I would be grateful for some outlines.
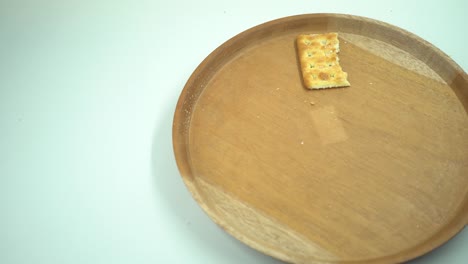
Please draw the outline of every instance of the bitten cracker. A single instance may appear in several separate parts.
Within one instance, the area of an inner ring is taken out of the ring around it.
[[[339,51],[339,42],[337,33],[327,33],[323,34],[312,34],[308,35],[304,34],[297,36],[296,42],[298,55],[304,84],[308,89],[316,89],[351,86],[347,79],[347,73],[343,71],[339,63],[338,53]]]

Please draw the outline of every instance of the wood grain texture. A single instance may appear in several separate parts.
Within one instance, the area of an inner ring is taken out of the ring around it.
[[[179,99],[173,123],[173,144],[179,170],[187,186],[197,201],[213,220],[235,237],[262,252],[292,263],[389,263],[402,262],[424,254],[448,240],[468,223],[468,79],[466,73],[437,48],[408,32],[378,21],[346,15],[315,14],[290,17],[262,24],[236,36],[221,46],[202,62],[188,81]],[[320,33],[334,31],[340,34],[340,64],[347,70],[352,87],[311,92],[303,87],[294,46],[295,37],[301,33]]]

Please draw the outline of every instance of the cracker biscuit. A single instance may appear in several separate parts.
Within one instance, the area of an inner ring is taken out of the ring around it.
[[[298,55],[304,84],[308,89],[316,89],[351,86],[347,79],[347,73],[343,71],[339,63],[339,59],[337,54],[339,51],[339,42],[337,33],[326,33],[324,34],[312,34],[308,35],[304,34],[297,36],[296,42]]]

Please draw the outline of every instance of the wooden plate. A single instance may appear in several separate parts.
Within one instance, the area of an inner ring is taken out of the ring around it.
[[[378,21],[349,15],[311,14],[283,18],[254,27],[234,37],[212,52],[198,67],[188,81],[178,101],[173,124],[173,144],[178,167],[186,185],[200,205],[213,220],[228,232],[251,247],[282,260],[295,263],[388,263],[403,262],[421,255],[444,243],[462,229],[468,222],[468,75],[446,55],[424,40],[406,31]],[[352,87],[311,91],[303,88],[294,43],[297,34],[338,31],[341,44],[340,63],[349,76]]]

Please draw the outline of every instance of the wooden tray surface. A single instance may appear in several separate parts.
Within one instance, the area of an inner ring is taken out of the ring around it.
[[[334,14],[310,14],[282,18],[252,28],[234,37],[212,52],[198,67],[187,82],[178,102],[173,122],[173,144],[178,167],[186,185],[200,205],[215,222],[239,240],[264,253],[291,263],[392,263],[406,261],[426,253],[450,239],[468,223],[468,75],[446,55],[431,44],[410,33],[391,25],[362,17]],[[310,91],[303,87],[294,42],[299,33],[338,32],[340,41],[340,63],[349,76],[352,87]]]

